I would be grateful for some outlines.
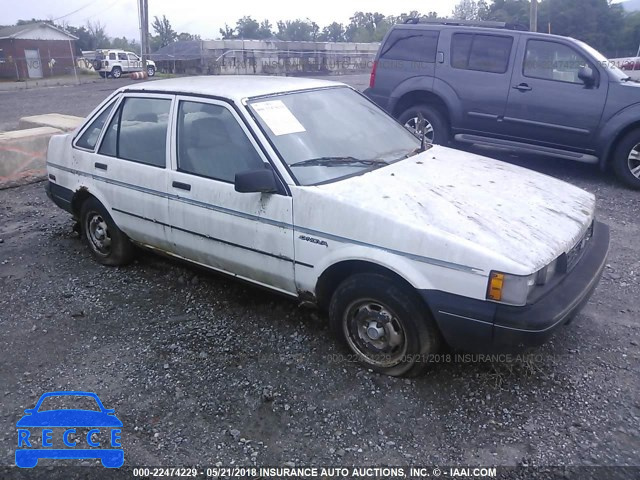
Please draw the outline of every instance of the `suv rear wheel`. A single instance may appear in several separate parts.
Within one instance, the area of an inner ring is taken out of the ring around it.
[[[426,123],[425,128],[427,142],[446,146],[449,142],[449,130],[447,121],[442,113],[436,108],[431,105],[425,104],[419,104],[409,108],[400,114],[397,120],[410,130],[416,132],[418,126],[419,114],[421,113],[425,119]]]
[[[640,189],[640,128],[627,134],[619,144],[615,151],[612,164],[617,177],[626,184],[631,187],[636,189]]]
[[[119,78],[122,76],[122,72],[121,68],[116,66],[117,67],[113,67],[111,74],[113,78]]]

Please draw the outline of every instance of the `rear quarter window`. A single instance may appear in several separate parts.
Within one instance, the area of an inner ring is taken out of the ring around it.
[[[439,32],[426,30],[422,31],[416,30],[408,30],[396,29],[391,32],[381,51],[380,60],[393,60],[410,61],[431,63],[435,63]]]

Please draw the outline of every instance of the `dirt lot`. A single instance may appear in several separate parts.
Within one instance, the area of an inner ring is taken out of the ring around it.
[[[435,364],[425,376],[411,380],[383,377],[338,359],[343,351],[327,329],[325,314],[300,308],[293,302],[234,281],[144,253],[128,268],[108,268],[97,265],[74,232],[71,218],[48,201],[41,183],[0,191],[0,421],[0,467],[14,464],[15,425],[25,408],[31,408],[42,393],[54,390],[96,391],[107,408],[114,408],[124,425],[122,435],[126,465],[335,465],[518,465],[541,466],[570,465],[640,465],[640,241],[640,196],[588,166],[546,160],[508,158],[566,180],[597,194],[600,218],[611,226],[612,244],[605,275],[591,301],[571,325],[561,329],[551,342],[529,356],[508,362],[486,362],[476,358]],[[0,470],[0,477],[18,475],[12,468]],[[6,97],[0,97],[1,111],[5,113]],[[637,479],[640,470],[623,474]]]

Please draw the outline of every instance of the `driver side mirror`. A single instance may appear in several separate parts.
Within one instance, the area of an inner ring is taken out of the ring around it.
[[[596,82],[596,77],[595,73],[592,68],[588,66],[584,66],[580,68],[578,74],[578,78],[588,87],[592,87]]]
[[[271,167],[254,170],[252,170],[236,173],[235,178],[235,191],[242,193],[278,193],[278,183],[274,172]]]

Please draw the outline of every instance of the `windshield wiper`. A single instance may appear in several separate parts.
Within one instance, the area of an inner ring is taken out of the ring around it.
[[[412,150],[406,154],[396,160],[397,161],[409,158],[417,154],[427,150],[433,147],[433,144],[429,143],[427,143],[424,147],[422,146]]]
[[[381,166],[388,165],[388,162],[376,159],[366,160],[348,156],[342,157],[332,157],[328,156],[326,157],[320,157],[301,161],[288,165],[291,167],[320,166],[329,166],[327,167],[336,166],[355,165],[374,166]]]

